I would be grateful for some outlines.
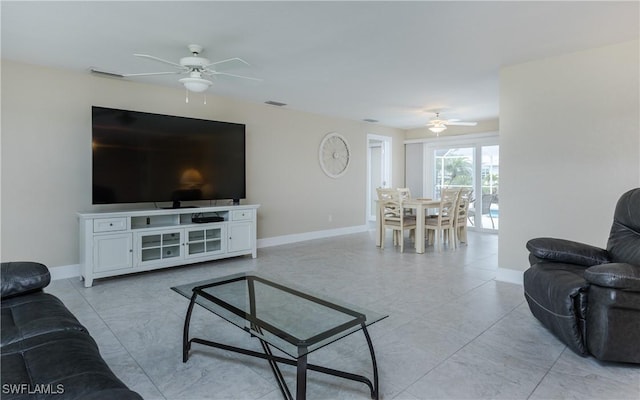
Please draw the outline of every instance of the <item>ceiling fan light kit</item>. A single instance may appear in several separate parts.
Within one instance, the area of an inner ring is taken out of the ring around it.
[[[186,78],[183,78],[178,81],[183,84],[187,90],[194,92],[203,92],[207,90],[212,84],[212,82],[208,80],[197,77],[190,77]]]
[[[477,125],[477,122],[463,122],[456,119],[446,120],[440,119],[439,112],[436,112],[436,117],[430,120],[427,125],[429,130],[437,135],[441,133],[446,130],[448,125],[465,126],[473,126]]]

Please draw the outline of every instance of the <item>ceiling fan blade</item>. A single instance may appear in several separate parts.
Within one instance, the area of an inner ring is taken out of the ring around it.
[[[95,69],[97,68],[90,68],[90,72],[101,75],[120,78],[132,77],[143,76],[164,75],[168,75],[179,74],[183,71],[162,72],[140,73],[124,74],[110,71]]]
[[[95,74],[107,76],[111,77],[124,78],[124,75],[119,73],[109,71],[101,70],[92,67],[88,70],[90,70],[90,72]]]
[[[123,77],[129,77],[144,76],[165,75],[171,75],[180,74],[183,72],[181,71],[173,71],[171,72],[160,72],[142,73],[122,74],[120,75]]]
[[[452,121],[450,121],[446,123],[447,125],[458,126],[476,126],[477,124],[477,122],[465,122],[459,121],[461,122]]]
[[[185,67],[180,64],[170,61],[153,56],[149,55],[141,54],[137,54],[137,53],[133,55],[137,57],[145,58],[157,61],[171,65],[175,66],[179,68],[184,69],[184,68]]]
[[[234,74],[222,72],[214,71],[210,71],[209,73],[205,73],[205,74],[210,75],[224,75],[239,78],[252,80],[257,81],[261,81],[263,80],[259,78],[249,77],[241,75]]]
[[[244,64],[248,66],[250,64],[244,60],[240,58],[234,57],[236,58],[232,58],[215,62],[206,65],[206,67],[217,65],[230,62],[239,62]]]

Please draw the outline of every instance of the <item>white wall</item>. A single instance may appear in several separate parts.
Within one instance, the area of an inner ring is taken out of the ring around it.
[[[501,273],[505,278],[520,276],[528,266],[525,241],[538,236],[560,237],[600,246],[606,245],[616,201],[624,191],[640,185],[639,45],[636,41],[589,50],[504,68],[500,76],[500,209],[499,262]]]
[[[403,131],[361,122],[327,117],[209,95],[205,106],[195,94],[186,105],[184,89],[163,87],[93,76],[84,72],[74,72],[14,63],[2,60],[1,181],[1,236],[2,260],[32,260],[42,262],[52,267],[78,264],[78,239],[77,212],[118,209],[123,207],[91,206],[91,131],[90,112],[93,105],[243,123],[247,126],[247,203],[262,205],[258,212],[258,238],[273,238],[306,233],[364,226],[366,219],[366,133],[372,133],[394,137],[394,179],[403,182],[404,154],[402,150]],[[352,162],[347,173],[341,179],[332,179],[324,175],[318,163],[318,147],[323,137],[334,130],[346,137],[352,148]]]
[[[405,146],[405,186],[410,189],[413,197],[424,197],[423,189],[425,184],[424,180],[425,178],[424,151],[424,143],[407,143]]]

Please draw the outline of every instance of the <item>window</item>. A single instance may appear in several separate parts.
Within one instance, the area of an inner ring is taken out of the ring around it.
[[[468,222],[469,227],[481,230],[499,230],[499,145],[491,144],[471,144],[463,146],[448,145],[426,146],[425,160],[431,159],[431,162],[425,162],[426,169],[424,177],[427,177],[425,195],[434,198],[440,198],[442,188],[473,188],[473,202],[470,207]]]
[[[481,188],[482,195],[480,199],[481,204],[475,206],[483,210],[477,222],[473,223],[480,228],[488,228],[497,230],[499,226],[499,167],[499,145],[481,146],[480,172]]]
[[[469,147],[463,148],[446,148],[434,150],[434,197],[439,199],[442,188],[474,188],[474,148]]]

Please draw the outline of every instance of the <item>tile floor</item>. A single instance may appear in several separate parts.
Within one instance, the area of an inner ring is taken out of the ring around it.
[[[47,291],[60,297],[94,336],[106,361],[122,380],[146,399],[280,399],[281,395],[267,362],[194,344],[188,363],[181,362],[182,328],[188,301],[171,290],[171,286],[243,271],[256,270],[285,282],[292,282],[345,301],[389,314],[388,318],[370,327],[379,367],[381,399],[640,399],[640,366],[600,363],[593,359],[579,357],[548,333],[531,315],[524,300],[521,286],[494,281],[497,265],[497,235],[470,233],[469,245],[454,251],[435,252],[431,246],[425,254],[416,254],[408,243],[403,254],[394,248],[388,236],[385,250],[374,247],[374,232],[363,233],[261,249],[256,260],[246,257],[96,281],[92,288],[84,288],[79,278],[52,282]],[[365,340],[360,332],[310,354],[309,362],[369,375],[371,366]],[[192,335],[259,350],[258,342],[234,326],[197,307],[192,322]],[[308,399],[368,399],[368,389],[362,384],[309,372]],[[295,369],[284,365],[282,370],[293,391],[295,384]]]

